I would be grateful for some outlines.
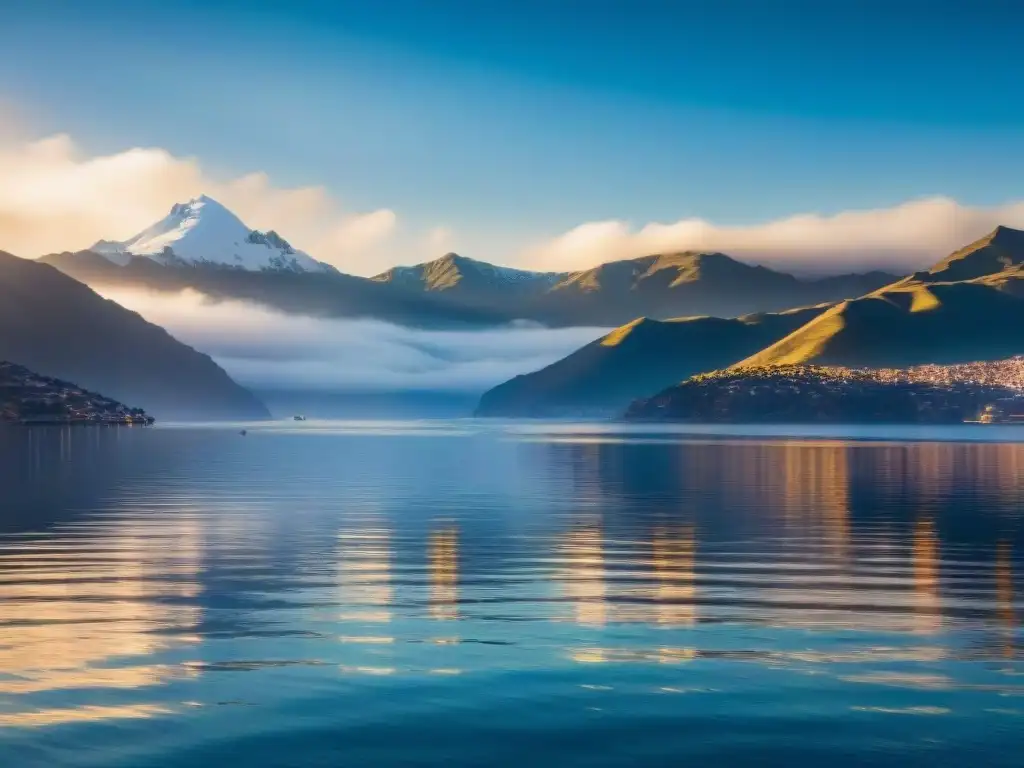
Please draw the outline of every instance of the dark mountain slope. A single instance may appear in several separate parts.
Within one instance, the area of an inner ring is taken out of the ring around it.
[[[40,260],[94,286],[129,286],[168,291],[192,288],[215,298],[251,301],[288,313],[317,316],[374,318],[417,327],[448,327],[501,324],[522,318],[554,326],[616,326],[643,315],[657,319],[697,315],[731,317],[754,312],[780,310],[858,296],[894,281],[896,276],[876,272],[808,280],[737,261],[726,255],[687,252],[613,262],[578,273],[539,273],[500,267],[452,254],[416,267],[397,267],[371,279],[331,272],[250,271],[212,266],[165,265],[147,258],[131,258],[123,267],[96,253],[85,251],[47,255]]]
[[[752,315],[734,319],[700,317],[661,321],[642,318],[617,329],[542,370],[516,377],[483,394],[477,413],[482,416],[520,416],[537,417],[586,414],[601,415],[619,413],[635,398],[650,395],[695,373],[727,366],[802,325],[827,308],[823,305],[775,314]]]
[[[96,286],[129,287],[175,292],[191,288],[216,299],[254,302],[285,313],[318,317],[371,318],[412,326],[441,328],[500,324],[512,319],[507,313],[484,306],[470,306],[438,296],[336,272],[323,273],[272,271],[250,271],[211,266],[165,266],[149,259],[135,258],[121,267],[91,250],[47,255],[40,260],[85,283]]]
[[[746,264],[721,253],[682,252],[607,263],[593,269],[572,274],[537,300],[533,307],[534,316],[556,324],[566,324],[569,318],[577,324],[605,324],[609,321],[620,323],[639,316],[662,318],[702,315],[733,317],[755,312],[772,312],[857,296],[892,282],[896,276],[878,272],[805,280],[760,266]]]
[[[949,255],[929,270],[917,273],[907,278],[906,282],[953,282],[973,279],[997,273],[1024,263],[1024,231],[999,226],[986,236]]]
[[[0,422],[12,422],[30,424],[65,424],[148,425],[154,421],[143,410],[130,407],[99,394],[85,390],[73,383],[38,374],[22,366],[6,361],[0,361]]]
[[[1024,353],[1024,232],[999,226],[992,233],[943,259],[931,269],[914,275],[860,298],[842,302],[803,327],[739,364],[744,367],[813,363],[850,366],[903,366],[930,363],[959,363],[977,360],[996,360]]]
[[[144,320],[141,316],[97,295],[94,291],[52,267],[0,252],[0,359],[13,360],[41,374],[75,382],[82,387],[143,408],[160,419],[201,418],[263,418],[269,415],[263,405],[249,392],[237,384],[207,356],[179,342],[161,328]]]
[[[1021,276],[994,281],[990,278],[955,283],[915,284],[897,285],[855,300],[842,302],[790,335],[742,362],[740,366],[759,366],[809,363],[851,366],[903,366],[930,363],[952,363],[1005,358],[1024,353],[1024,297]]]

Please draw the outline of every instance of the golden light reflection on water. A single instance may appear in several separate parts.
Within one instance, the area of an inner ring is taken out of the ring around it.
[[[617,445],[589,445],[573,452],[572,478],[585,486],[569,510],[530,520],[529,508],[508,518],[535,529],[479,549],[471,515],[452,515],[422,531],[419,518],[406,529],[382,511],[320,523],[313,515],[295,524],[336,561],[305,563],[321,614],[336,622],[321,663],[333,674],[364,676],[472,674],[475,664],[514,665],[531,653],[587,664],[682,665],[705,657],[813,672],[837,663],[862,665],[866,672],[844,676],[843,681],[926,690],[953,690],[956,675],[880,672],[871,665],[948,664],[963,653],[944,632],[984,622],[987,643],[975,643],[971,653],[1014,659],[1019,611],[1014,604],[1014,541],[960,542],[943,513],[965,472],[980,479],[985,492],[1004,500],[1020,499],[1021,446],[878,445],[826,441],[809,443],[733,444],[708,451],[669,453],[664,466],[632,468]],[[169,507],[160,516],[93,520],[0,551],[0,696],[27,696],[63,689],[132,690],[231,669],[252,674],[267,667],[259,659],[207,664],[168,662],[157,654],[200,640],[204,545],[220,541],[226,559],[236,558],[247,585],[263,589],[262,574],[280,565],[270,533],[265,533],[256,568],[231,546],[250,547],[259,531],[275,531],[269,502],[247,521]],[[0,726],[29,727],[68,722],[163,716],[178,708],[174,703],[22,708],[0,714]],[[300,599],[284,590],[272,595],[287,605],[284,620],[244,604],[242,621],[301,630]],[[811,630],[798,650],[767,649],[780,630]],[[845,634],[842,648],[829,646],[833,632],[892,633],[879,644],[862,645]],[[752,646],[731,655],[699,645],[739,634]],[[524,620],[525,633],[495,621],[506,616]],[[878,510],[898,502],[899,514],[875,515]],[[230,521],[233,537],[216,533]],[[971,558],[958,555],[969,543]]]
[[[876,445],[868,443],[852,444],[869,464],[875,493],[887,501],[895,494],[912,496],[921,508],[931,510],[947,505],[957,488],[967,487],[980,489],[1010,504],[1023,502],[1020,479],[1024,474],[1024,443],[977,443],[937,442]]]
[[[0,691],[19,692],[86,687],[134,688],[155,684],[187,673],[180,668],[150,663],[128,666],[125,659],[146,659],[171,647],[196,642],[200,610],[193,599],[199,594],[200,527],[189,517],[180,517],[151,525],[145,533],[124,532],[115,524],[94,528],[62,538],[45,539],[0,556],[0,671],[11,678],[0,682]]]
[[[22,669],[18,679],[0,679],[0,694],[23,694],[62,689],[87,688],[129,689],[155,685],[177,677],[192,676],[187,668],[175,665],[139,665],[130,667],[108,668],[86,666],[75,669],[47,669],[43,676],[30,669]],[[72,660],[65,656],[58,663],[67,663]]]
[[[782,453],[778,458],[782,465],[782,507],[788,511],[799,509],[819,509],[825,516],[837,512],[845,516],[849,503],[849,458],[850,446],[846,444],[832,444],[821,446],[810,446],[795,442],[774,450]]]
[[[863,627],[848,607],[852,602],[873,597],[849,591],[853,560],[850,489],[854,444],[833,440],[829,441],[794,441],[766,444],[736,444],[723,446],[724,459],[704,459],[721,474],[712,481],[721,485],[731,505],[752,508],[759,524],[777,526],[779,537],[762,563],[756,555],[742,566],[751,572],[737,571],[741,584],[732,590],[743,619],[770,626],[812,629]],[[867,618],[867,623],[878,622],[878,628],[890,626],[891,616],[880,615]],[[730,564],[711,562],[716,570]]]
[[[562,561],[556,578],[561,585],[565,598],[572,608],[574,622],[586,626],[603,626],[607,620],[607,591],[605,581],[603,542],[603,532],[599,522],[595,521],[572,529],[565,534],[559,549]]]
[[[0,695],[25,695],[72,689],[128,690],[160,685],[174,679],[194,677],[199,673],[182,665],[152,663],[154,655],[198,642],[201,547],[201,527],[194,518],[186,514],[148,522],[144,529],[124,530],[115,519],[86,526],[67,526],[54,534],[0,554]],[[148,718],[170,711],[163,706],[141,702],[114,706],[33,707],[24,699],[19,709],[0,712],[0,726],[37,727],[72,722]]]
[[[650,540],[646,547],[633,547],[631,542],[608,542],[599,521],[595,519],[580,524],[563,533],[558,548],[559,566],[552,575],[563,599],[571,608],[570,620],[581,626],[600,627],[608,623],[642,623],[676,627],[694,625],[697,615],[695,600],[697,589],[694,571],[696,542],[695,530],[693,525],[661,525],[652,530]],[[615,571],[609,570],[614,561]]]
[[[389,676],[395,674],[398,670],[394,667],[372,666],[364,666],[341,665],[338,670],[344,674],[366,675],[375,676]]]
[[[933,521],[923,517],[916,524],[913,536],[913,563],[914,609],[917,619],[915,630],[921,633],[934,633],[940,629],[942,622],[942,598],[940,588],[940,559],[939,538]]]
[[[345,530],[338,534],[337,545],[337,582],[342,610],[340,616],[343,620],[370,623],[389,623],[393,617],[391,607],[394,600],[394,588],[392,582],[392,537],[390,529],[383,520],[370,519],[363,525]]]
[[[79,722],[92,722],[125,719],[146,719],[161,715],[172,714],[174,710],[165,706],[154,704],[135,704],[114,706],[84,705],[73,708],[50,708],[30,710],[18,712],[0,712],[0,727],[13,727],[28,728],[58,725]]]
[[[679,664],[692,661],[702,655],[700,651],[694,648],[678,647],[659,647],[648,650],[642,648],[588,647],[570,651],[568,655],[575,662],[582,664],[619,664],[636,663]]]
[[[688,626],[696,623],[697,615],[695,600],[697,590],[695,581],[696,543],[695,526],[690,525],[676,526],[660,526],[653,531],[652,539],[653,562],[656,579],[653,596],[656,609],[656,623],[666,626]]]
[[[459,530],[455,527],[449,527],[431,532],[429,540],[430,590],[429,604],[431,617],[440,620],[458,619]]]
[[[835,440],[816,443],[791,442],[715,445],[713,451],[680,452],[679,476],[683,485],[711,485],[727,504],[747,511],[760,526],[780,525],[784,535],[773,540],[766,560],[722,561],[708,557],[709,575],[728,573],[735,586],[717,592],[719,599],[709,604],[709,614],[730,615],[755,623],[779,627],[901,632],[931,634],[942,630],[946,601],[943,595],[939,530],[932,517],[923,516],[914,523],[909,538],[898,528],[880,521],[855,536],[851,515],[854,466],[877,473],[879,456],[896,462],[899,486],[926,509],[933,508],[951,486],[947,480],[933,483],[936,473],[951,473],[968,446],[892,444],[884,446]],[[583,516],[562,534],[558,550],[561,562],[553,577],[577,625],[597,627],[614,623],[645,623],[685,626],[698,623],[697,531],[693,522],[653,523],[650,534],[650,561],[642,555],[642,543],[611,534],[597,515]],[[1002,480],[992,485],[999,492],[1011,490],[1006,481],[1020,464],[1021,446],[988,444],[982,448],[986,469],[975,461],[977,473]],[[573,450],[575,479],[587,481],[609,475],[602,472],[624,448],[589,444]],[[629,489],[629,465],[616,469],[615,493]],[[889,483],[871,493],[890,494],[895,486]],[[597,651],[583,654],[591,662]]]
[[[820,538],[823,553],[833,559],[841,569],[849,559],[850,531],[849,514],[850,498],[850,446],[846,444],[833,444],[815,447],[793,443],[783,449],[784,477],[782,503],[787,521],[800,526],[805,534],[817,532]]]

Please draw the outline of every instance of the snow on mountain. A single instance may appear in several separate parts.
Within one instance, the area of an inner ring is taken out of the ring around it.
[[[125,265],[135,257],[144,257],[165,265],[210,265],[256,271],[333,272],[334,268],[317,261],[304,252],[295,249],[274,231],[263,232],[249,228],[233,213],[215,200],[203,195],[187,202],[174,205],[166,217],[124,242],[100,240],[89,249],[117,264]]]

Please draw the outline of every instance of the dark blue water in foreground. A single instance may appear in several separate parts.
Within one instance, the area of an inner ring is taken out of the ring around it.
[[[0,763],[10,766],[163,768],[191,766],[548,765],[928,765],[1021,765],[1024,744],[1024,491],[1024,432],[997,427],[868,434],[890,440],[843,440],[838,429],[806,437],[716,435],[465,424],[332,425],[308,423],[249,430],[201,428],[8,430],[0,435]]]

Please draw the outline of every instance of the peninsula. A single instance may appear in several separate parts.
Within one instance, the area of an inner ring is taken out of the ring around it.
[[[22,366],[10,362],[0,361],[0,423],[43,424],[59,424],[148,425],[155,421],[141,409],[130,407],[111,399],[84,389],[68,382],[38,374]]]

